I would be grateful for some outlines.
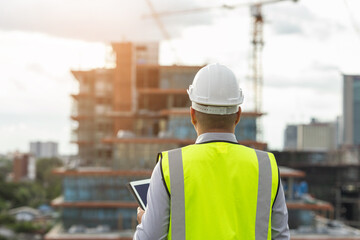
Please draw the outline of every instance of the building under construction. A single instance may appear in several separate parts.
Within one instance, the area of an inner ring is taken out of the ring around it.
[[[360,228],[360,165],[358,160],[360,155],[358,151],[349,152],[348,150],[338,150],[336,151],[291,151],[273,152],[279,165],[295,168],[306,172],[305,180],[309,183],[309,191],[315,197],[330,202],[335,208],[334,217],[353,227]]]
[[[54,174],[63,176],[63,195],[52,202],[53,206],[62,209],[62,225],[55,227],[45,238],[49,240],[72,239],[88,239],[91,232],[91,239],[96,239],[96,232],[100,233],[98,239],[131,239],[132,231],[128,233],[123,230],[135,229],[136,221],[136,209],[137,205],[125,186],[130,180],[149,178],[156,161],[156,157],[159,152],[183,146],[194,143],[197,136],[190,120],[189,109],[191,104],[187,95],[186,90],[191,83],[196,73],[202,66],[159,66],[158,61],[158,43],[113,43],[112,47],[116,57],[116,66],[112,69],[95,69],[87,71],[71,71],[79,84],[79,93],[71,95],[74,101],[72,115],[76,127],[73,131],[72,142],[78,145],[79,162],[70,168],[54,170]],[[243,112],[240,123],[236,128],[236,135],[239,143],[259,149],[265,149],[267,145],[256,140],[257,132],[256,119],[263,114],[254,112]]]
[[[71,71],[79,84],[79,92],[72,95],[74,102],[71,118],[75,121],[77,126],[73,131],[72,142],[77,144],[81,165],[102,166],[109,166],[119,168],[153,168],[156,154],[160,151],[193,143],[196,138],[196,133],[191,124],[189,114],[190,102],[186,92],[200,66],[158,66],[158,43],[113,43],[112,47],[116,56],[116,67],[112,69],[95,69],[88,71]],[[239,126],[236,130],[236,136],[242,144],[260,149],[266,148],[266,144],[256,141],[256,118],[262,115],[258,113],[248,113],[244,112]]]

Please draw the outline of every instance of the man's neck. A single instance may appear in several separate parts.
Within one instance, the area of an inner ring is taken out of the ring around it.
[[[198,132],[198,136],[202,135],[200,134],[209,133],[230,133],[234,134],[234,128],[233,130],[225,129],[213,129],[203,130],[199,129]]]

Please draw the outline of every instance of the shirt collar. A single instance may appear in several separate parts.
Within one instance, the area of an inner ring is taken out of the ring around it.
[[[238,142],[234,134],[232,133],[226,133],[212,132],[210,133],[204,133],[197,137],[195,144],[196,142],[196,144],[213,141],[222,141],[238,143]]]

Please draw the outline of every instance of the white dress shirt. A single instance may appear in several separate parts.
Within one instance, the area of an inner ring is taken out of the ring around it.
[[[153,171],[147,196],[147,207],[145,212],[142,217],[142,222],[136,227],[136,231],[133,238],[135,240],[151,240],[166,239],[168,234],[170,217],[170,199],[164,184],[159,162],[157,163]],[[282,185],[280,180],[280,183],[278,193],[272,208],[271,224],[272,234],[272,239],[279,240],[290,240],[290,235],[288,225],[288,214]],[[231,133],[204,133],[197,138],[196,143],[202,143],[214,141],[223,141],[237,143],[235,135]]]

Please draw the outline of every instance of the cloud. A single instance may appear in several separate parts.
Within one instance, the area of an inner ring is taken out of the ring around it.
[[[346,28],[343,24],[338,21],[324,17],[320,16],[314,12],[312,10],[308,5],[304,4],[300,1],[299,3],[293,4],[295,3],[279,4],[269,5],[269,7],[264,8],[265,15],[265,19],[269,21],[272,31],[277,35],[284,35],[295,34],[304,36],[312,38],[313,37],[322,40],[327,38],[331,35],[342,31]]]
[[[7,30],[14,30],[40,32],[67,38],[73,38],[94,41],[117,41],[125,39],[128,40],[158,40],[163,38],[158,26],[153,19],[143,19],[141,16],[150,12],[145,0],[129,1],[109,0],[105,1],[99,0],[94,0],[90,1],[86,0],[66,0],[62,1],[34,0],[30,1],[24,0],[14,0],[12,1],[1,1],[0,6],[0,29]],[[179,36],[184,27],[196,24],[210,24],[212,20],[212,12],[198,14],[190,14],[175,16],[170,16],[162,19],[164,25],[172,37]],[[196,2],[188,0],[171,2],[171,4],[164,0],[153,1],[153,5],[156,11],[160,12],[165,10],[188,9],[199,6]]]
[[[69,92],[77,92],[68,69],[80,66],[89,68],[101,66],[104,50],[103,43],[88,43],[84,41],[97,41],[105,42],[125,40],[134,41],[140,40],[144,41],[164,39],[153,18],[141,19],[142,14],[150,13],[145,0],[64,0],[60,2],[55,0],[12,0],[0,2],[0,72],[2,72],[0,95],[1,106],[0,111],[9,122],[14,124],[25,120],[28,127],[23,136],[19,130],[16,135],[9,135],[3,134],[0,151],[18,146],[27,146],[29,139],[51,137],[65,143],[69,140],[70,125],[69,114],[71,108]],[[350,63],[353,69],[359,69],[353,57],[359,55],[358,42],[354,41],[349,33],[343,34],[346,24],[342,19],[344,15],[333,1],[322,1],[302,0],[295,4],[290,1],[277,4],[270,4],[263,8],[266,23],[264,27],[265,46],[263,54],[264,72],[264,109],[271,118],[265,119],[268,143],[273,144],[273,137],[278,135],[277,145],[281,147],[282,126],[294,116],[301,122],[311,116],[321,117],[325,116],[334,117],[339,111],[342,78],[336,66],[347,67]],[[213,61],[221,61],[232,67],[242,76],[248,73],[248,52],[250,48],[250,19],[247,8],[240,8],[235,11],[213,11],[201,13],[176,15],[160,18],[172,38],[182,37],[172,41],[187,64],[201,64]],[[179,1],[151,0],[156,11],[178,10],[217,5],[217,0],[187,0]],[[19,88],[13,80],[25,86],[27,91],[20,92]],[[251,98],[251,87],[246,93],[246,101]],[[48,114],[53,114],[57,120],[53,120]],[[166,48],[161,57],[167,53]],[[83,41],[71,40],[75,38]],[[38,32],[46,34],[33,34]]]
[[[332,70],[320,70],[322,69],[310,70],[304,71],[304,73],[300,75],[296,75],[291,76],[278,74],[279,75],[270,75],[265,78],[265,86],[269,87],[273,87],[281,89],[287,89],[291,90],[296,89],[300,90],[303,89],[308,89],[313,90],[319,93],[340,93],[341,89],[342,78],[340,72],[335,68]],[[327,67],[331,68],[332,66]]]
[[[70,122],[65,114],[49,114],[45,113],[41,114],[21,113],[15,114],[7,114],[6,118],[0,118],[0,135],[3,136],[0,140],[0,152],[5,152],[17,150],[24,152],[29,152],[29,141],[48,141],[50,140],[59,142],[60,146],[60,153],[74,153],[71,149],[69,141],[70,137]]]
[[[31,63],[29,64],[28,64],[26,68],[27,70],[35,73],[42,74],[45,72],[44,68],[38,63]]]
[[[310,12],[308,8],[299,4],[290,3],[284,4],[276,4],[265,7],[263,11],[265,16],[265,21],[271,22],[269,23],[274,33],[278,35],[297,34],[303,34],[306,32],[303,28],[303,22],[311,21],[315,21],[315,16]]]
[[[341,115],[341,95],[340,91],[336,92],[328,92],[325,90],[319,93],[319,89],[315,87],[300,87],[295,85],[284,88],[277,86],[264,89],[263,102],[263,111],[267,113],[262,119],[264,134],[264,138],[268,143],[270,149],[281,149],[283,146],[283,135],[286,125],[290,123],[299,124],[307,123],[313,117],[320,119],[323,121],[335,121],[336,116]]]
[[[273,26],[273,28],[276,34],[282,35],[285,34],[299,34],[303,33],[303,28],[295,23],[285,22],[281,21],[277,21]]]
[[[324,72],[333,71],[339,72],[339,67],[333,64],[327,64],[322,62],[316,61],[309,66],[307,70],[312,70],[320,72]]]
[[[13,78],[11,80],[12,83],[16,88],[18,90],[21,92],[23,92],[27,90],[27,88],[25,84],[20,81],[17,80]]]

